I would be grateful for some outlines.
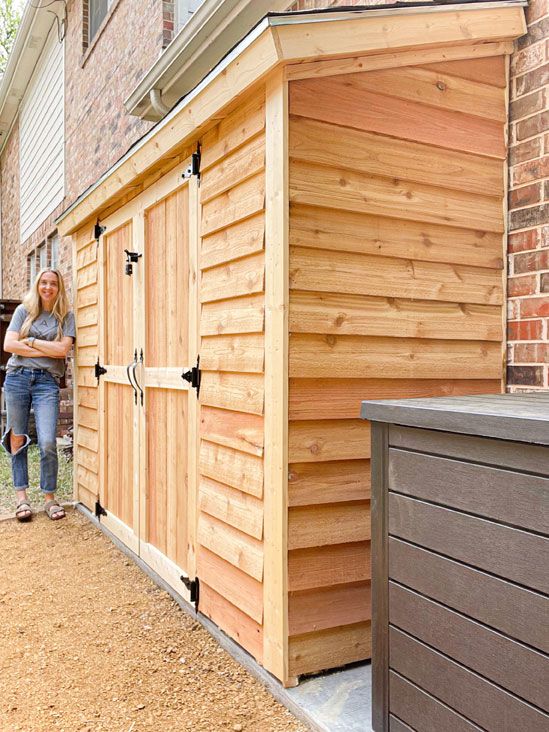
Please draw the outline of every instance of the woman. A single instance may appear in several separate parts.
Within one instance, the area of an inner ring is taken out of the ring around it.
[[[64,372],[65,359],[71,348],[75,334],[74,316],[70,310],[62,276],[57,270],[43,269],[38,274],[31,288],[14,313],[4,341],[4,350],[13,354],[8,361],[4,390],[7,415],[6,432],[2,439],[2,445],[12,458],[12,471],[14,487],[17,497],[16,516],[19,521],[29,521],[33,515],[27,496],[28,480],[27,449],[29,444],[28,425],[31,405],[34,411],[40,456],[40,488],[44,495],[46,512],[50,519],[57,520],[65,516],[64,510],[55,499],[58,465],[56,439],[59,404],[59,381]]]

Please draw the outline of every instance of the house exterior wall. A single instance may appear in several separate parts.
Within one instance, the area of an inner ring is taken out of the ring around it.
[[[19,129],[18,122],[16,122],[3,150],[0,160],[0,191],[2,211],[1,216],[2,238],[2,272],[3,280],[2,297],[6,299],[19,299],[20,293],[17,280],[26,264],[19,245]]]
[[[508,319],[508,391],[548,390],[549,386],[549,89],[549,0],[532,0],[526,11],[529,33],[517,42],[517,51],[512,58],[510,98],[510,147]]]

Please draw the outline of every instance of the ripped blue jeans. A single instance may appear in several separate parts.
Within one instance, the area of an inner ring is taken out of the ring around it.
[[[4,391],[7,415],[6,431],[2,438],[1,443],[5,450],[11,455],[14,490],[26,490],[28,486],[28,471],[27,454],[29,442],[28,428],[31,405],[34,411],[40,458],[40,488],[43,493],[55,493],[57,486],[58,463],[56,437],[59,408],[59,387],[55,378],[46,369],[29,369],[21,367],[7,373],[4,385]],[[26,436],[22,447],[13,455],[10,449],[10,434]]]

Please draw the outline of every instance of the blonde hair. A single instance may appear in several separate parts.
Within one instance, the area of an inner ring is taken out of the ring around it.
[[[39,271],[31,287],[23,299],[22,303],[28,314],[21,328],[20,335],[23,338],[28,336],[31,327],[34,321],[38,318],[42,311],[42,304],[39,292],[39,285],[41,277],[46,273],[52,273],[57,276],[58,284],[58,294],[53,306],[51,313],[54,315],[58,322],[57,340],[61,340],[63,333],[62,328],[65,318],[69,311],[69,304],[62,275],[57,269],[45,268]]]

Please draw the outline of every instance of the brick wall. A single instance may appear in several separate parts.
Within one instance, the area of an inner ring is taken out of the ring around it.
[[[23,255],[19,242],[19,230],[20,226],[19,209],[19,128],[16,122],[7,141],[0,158],[0,192],[2,212],[1,218],[3,298],[8,299],[20,299],[21,295],[19,278],[26,274],[26,259]]]
[[[529,30],[528,35],[517,41],[517,52],[512,56],[510,100],[510,129],[509,254],[508,305],[508,391],[524,391],[549,389],[549,88],[549,0],[532,0],[526,13]]]

